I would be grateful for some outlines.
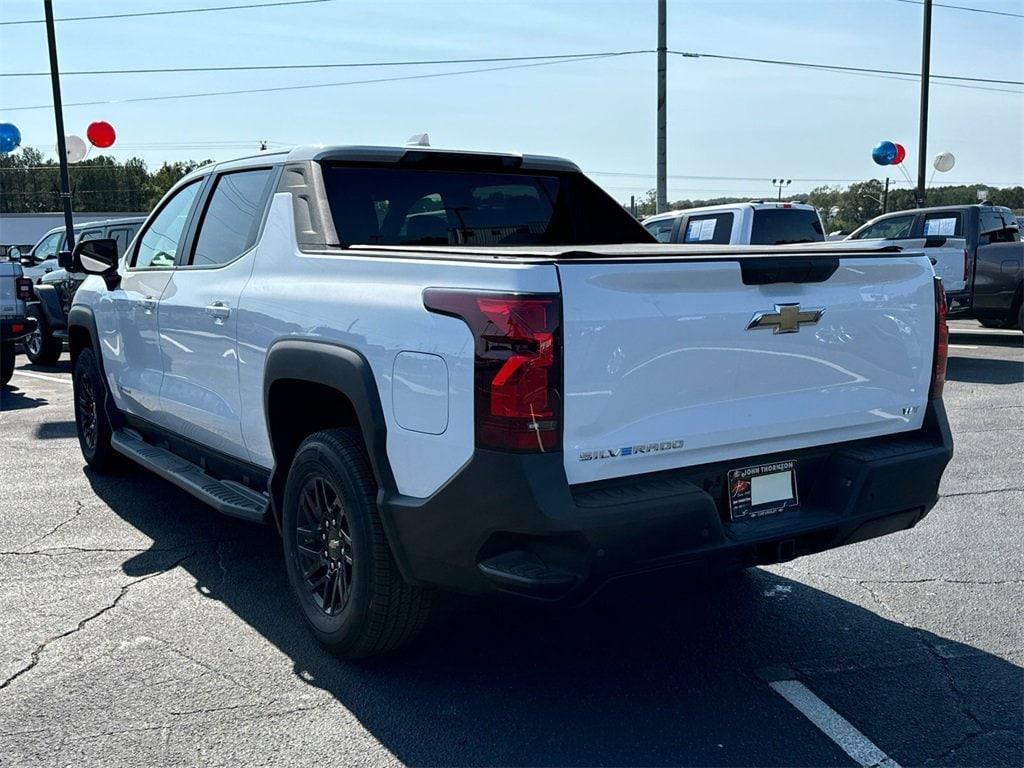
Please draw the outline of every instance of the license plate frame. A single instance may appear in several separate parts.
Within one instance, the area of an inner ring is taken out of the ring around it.
[[[727,475],[727,487],[730,517],[734,521],[753,519],[776,514],[799,507],[799,501],[796,460],[785,460],[728,470]],[[785,492],[785,479],[789,480],[789,494]]]

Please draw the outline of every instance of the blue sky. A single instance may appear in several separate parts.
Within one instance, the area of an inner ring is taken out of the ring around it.
[[[89,121],[105,118],[118,129],[115,157],[141,156],[153,167],[165,160],[237,157],[262,138],[273,142],[402,144],[411,134],[429,132],[435,146],[537,152],[571,157],[620,200],[654,187],[655,129],[655,56],[642,55],[431,79],[263,94],[65,108],[66,132],[83,134]],[[344,62],[557,54],[654,48],[656,31],[656,0],[539,0],[533,2],[334,0],[312,5],[57,24],[61,69],[76,69]],[[885,137],[906,145],[910,177],[916,175],[918,86],[913,82],[738,62],[669,57],[669,175],[669,198],[772,194],[771,177],[794,177],[794,193],[822,183],[801,179],[857,180],[884,175],[870,160],[870,147]],[[920,67],[921,6],[894,0],[669,0],[669,48],[678,50],[913,71]],[[937,85],[933,85],[929,156],[946,149],[957,155],[957,167],[935,181],[1024,184],[1024,87],[999,85],[1018,94]],[[280,72],[64,77],[65,103],[348,80],[475,68],[471,65]],[[932,73],[1024,80],[1024,18],[935,8]],[[50,110],[13,111],[9,108],[50,103],[47,79],[0,78],[0,121],[18,124],[25,143],[52,152],[55,135]],[[47,70],[45,29],[39,25],[0,26],[0,73]],[[60,16],[201,7],[199,0],[54,0],[55,15]],[[40,0],[0,0],[2,21],[41,17]],[[946,0],[961,5],[1024,14],[1024,0]],[[753,177],[748,180],[692,177]]]

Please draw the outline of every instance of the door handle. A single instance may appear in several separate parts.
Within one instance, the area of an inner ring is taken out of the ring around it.
[[[140,300],[145,314],[153,314],[154,311],[157,305],[157,299],[152,296],[147,296]]]
[[[206,307],[206,313],[212,317],[216,324],[223,324],[229,317],[232,309],[225,303],[220,301],[216,301]]]

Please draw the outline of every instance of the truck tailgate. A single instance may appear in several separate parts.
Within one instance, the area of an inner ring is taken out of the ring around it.
[[[564,260],[558,266],[563,296],[564,350],[564,462],[569,483],[574,484],[920,429],[931,377],[935,315],[932,266],[920,252],[871,256],[839,256],[839,267],[823,281],[746,284],[739,259],[684,257],[669,261]],[[800,304],[798,332],[775,332],[792,326],[794,310],[787,304]],[[748,328],[757,314],[763,313],[759,327]]]

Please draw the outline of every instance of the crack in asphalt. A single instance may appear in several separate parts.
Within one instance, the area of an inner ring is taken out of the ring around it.
[[[956,580],[941,578],[913,579],[861,579],[835,574],[830,575],[801,571],[797,569],[783,566],[789,571],[826,578],[838,579],[855,584],[868,594],[874,603],[887,613],[898,618],[913,634],[918,643],[930,657],[937,661],[944,675],[950,694],[962,716],[968,720],[971,727],[968,733],[942,755],[923,761],[927,764],[943,758],[948,758],[972,740],[989,733],[1007,730],[999,728],[988,728],[981,722],[968,705],[966,695],[960,687],[950,664],[951,659],[942,653],[940,649],[926,637],[925,630],[907,625],[900,613],[887,603],[871,585],[928,583],[981,584],[1017,584],[1024,583],[1024,579],[1016,579],[985,581]]]
[[[184,549],[185,545],[176,547],[162,548],[102,548],[67,546],[48,548],[33,550],[0,551],[0,556],[35,556],[56,557],[75,554],[88,553],[140,554],[154,552],[172,552]]]
[[[1024,487],[1008,487],[1010,488],[991,489],[976,491],[969,491],[941,494],[940,499],[964,497],[965,496],[975,496],[1024,491]]]
[[[935,757],[925,759],[921,764],[925,766],[931,765],[941,760],[946,760],[963,748],[973,740],[997,733],[1008,733],[1014,736],[1019,736],[1017,732],[1009,729],[999,728],[994,728],[966,735],[943,754]]]
[[[840,580],[863,587],[867,591],[872,591],[865,584],[885,585],[939,583],[962,585],[995,585],[1024,584],[1024,578],[982,580],[966,579],[955,579],[943,577],[927,577],[912,579],[865,579],[839,574],[828,574],[820,572],[803,570],[785,565],[780,565],[780,567],[795,574],[810,576],[826,579],[835,579]],[[884,606],[873,593],[871,594],[877,603]]]
[[[77,519],[85,511],[85,505],[83,501],[79,500],[75,500],[76,508],[72,514],[60,522],[45,533],[24,545],[24,549],[30,547],[36,544],[57,532],[61,528]]]
[[[43,653],[52,643],[80,632],[90,623],[114,609],[127,594],[131,588],[143,582],[169,572],[173,570],[186,560],[197,553],[190,552],[177,559],[166,568],[133,580],[122,586],[112,602],[78,622],[75,627],[48,638],[39,643],[31,655],[29,663],[0,683],[0,690],[4,690],[16,680],[29,672],[37,666]]]

